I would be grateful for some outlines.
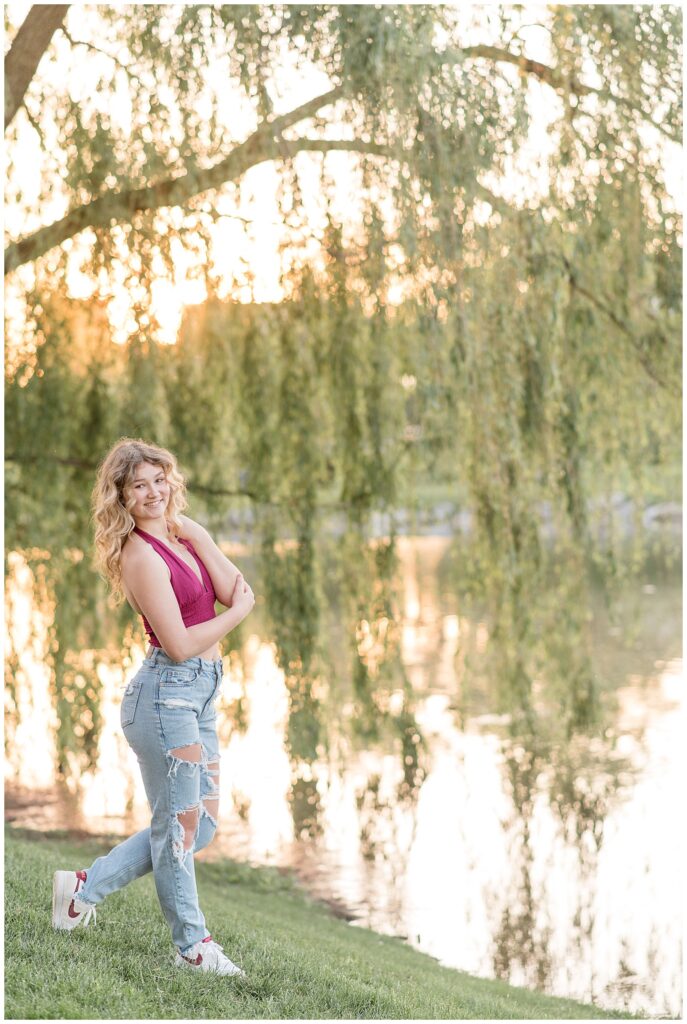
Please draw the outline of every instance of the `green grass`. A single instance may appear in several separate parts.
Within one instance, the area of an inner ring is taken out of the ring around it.
[[[228,861],[197,864],[198,889],[209,928],[230,957],[246,969],[246,980],[195,974],[174,968],[170,937],[158,904],[151,875],[110,896],[99,908],[97,925],[67,933],[53,931],[50,923],[52,874],[57,868],[83,868],[104,851],[102,842],[18,832],[8,827],[6,831],[5,921],[5,1019],[565,1019],[630,1017],[471,976],[444,967],[398,940],[346,924],[301,892],[292,880],[271,869],[254,869]]]

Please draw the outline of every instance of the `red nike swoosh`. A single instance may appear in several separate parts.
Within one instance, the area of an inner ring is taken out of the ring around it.
[[[202,962],[203,959],[201,954],[199,953],[195,959],[191,959],[182,955],[183,959],[184,959],[190,964],[194,966],[199,966]]]
[[[73,919],[80,916],[80,912],[76,912],[74,909],[74,901],[72,900],[68,909],[68,916]]]

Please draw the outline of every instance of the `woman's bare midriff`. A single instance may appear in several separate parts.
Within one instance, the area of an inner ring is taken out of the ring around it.
[[[205,660],[213,661],[217,660],[221,657],[219,648],[216,644],[214,647],[210,648],[205,651],[200,653],[200,655],[196,655],[193,657],[199,657]],[[153,645],[149,643],[146,656],[150,656],[157,648]]]
[[[213,661],[219,659],[221,655],[219,644],[216,643],[198,655],[201,659]],[[144,615],[133,598],[124,582],[122,580],[122,589],[126,597],[128,602],[134,611],[139,615]],[[153,652],[156,648],[151,643],[149,646],[147,656]]]

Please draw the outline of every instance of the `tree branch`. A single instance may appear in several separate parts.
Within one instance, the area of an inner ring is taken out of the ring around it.
[[[140,80],[133,70],[121,61],[115,56],[87,41],[74,39],[65,27],[62,30],[69,43],[73,46],[82,46],[100,55],[104,56],[115,63],[116,66],[125,71],[128,77],[138,81]]]
[[[642,366],[651,379],[662,388],[679,397],[680,389],[657,374],[655,369],[648,359],[639,339],[627,324],[617,315],[608,302],[598,297],[594,292],[579,281],[576,270],[566,257],[560,256],[565,268],[570,286],[600,311],[629,339],[636,354]]]
[[[332,104],[344,96],[344,90],[342,86],[336,86],[327,92],[306,102],[300,106],[284,114],[275,116],[262,123],[255,134],[268,129],[273,133],[280,133],[286,128],[301,121],[314,116],[322,107]]]
[[[5,453],[4,457],[5,462],[16,463],[23,465],[47,462],[83,470],[89,472],[94,472],[98,467],[98,462],[76,457],[64,457],[50,453],[37,454]],[[187,489],[217,496],[248,497],[257,501],[257,497],[253,492],[246,490],[215,489],[196,484],[192,481],[186,481]]]
[[[8,273],[24,263],[30,262],[87,228],[106,227],[117,221],[130,220],[135,213],[181,204],[196,195],[239,178],[250,168],[265,161],[294,155],[298,150],[300,142],[282,139],[281,133],[284,129],[312,116],[322,107],[335,102],[342,94],[342,89],[337,87],[287,113],[263,122],[249,138],[239,145],[224,159],[209,168],[191,168],[178,177],[161,181],[149,186],[117,192],[109,192],[69,212],[65,217],[8,246],[5,252],[5,272]],[[321,148],[318,140],[304,140],[305,148]],[[340,148],[335,141],[329,148]],[[357,148],[352,142],[349,148]]]
[[[37,4],[32,7],[19,29],[5,60],[5,130],[10,124],[23,101],[24,96],[55,31],[61,26],[70,5]]]
[[[540,62],[495,46],[485,45],[476,45],[459,49],[461,56],[471,58],[483,58],[515,65],[525,74],[533,74],[541,80],[545,82],[555,89],[565,89],[569,91],[578,91],[571,88],[570,83],[563,80],[554,69]],[[590,87],[580,86],[582,94],[596,91]]]
[[[186,489],[191,492],[216,497],[225,497],[248,498],[256,504],[289,509],[293,508],[293,501],[289,499],[278,501],[265,498],[248,489],[231,490],[226,488],[211,487],[197,483],[191,479],[186,479]],[[28,455],[17,453],[5,453],[4,457],[5,463],[16,463],[22,465],[30,465],[38,463],[56,463],[61,466],[72,467],[95,473],[99,463],[76,457],[64,457],[47,453],[39,455],[34,454]],[[318,502],[315,506],[315,511],[342,510],[352,507],[356,499],[372,495],[369,491],[354,496],[353,500],[334,502]],[[390,468],[393,469],[395,463],[410,447],[409,442],[403,442],[403,446]],[[450,439],[454,436],[446,434],[446,438]]]
[[[459,51],[462,56],[470,58],[483,58],[511,64],[518,67],[523,74],[531,74],[557,91],[578,96],[594,95],[605,101],[611,101],[641,114],[650,124],[673,142],[681,143],[681,138],[667,126],[654,120],[642,106],[625,97],[618,96],[609,89],[599,89],[586,85],[575,78],[564,76],[553,68],[540,62],[495,46],[483,45],[476,45],[463,48]]]
[[[24,103],[24,108],[27,119],[37,134],[42,144],[45,144],[45,136],[39,123],[30,111],[28,106]]]
[[[10,462],[22,464],[33,464],[47,461],[56,463],[60,465],[69,466],[82,469],[89,471],[95,471],[98,467],[98,463],[85,460],[73,457],[62,457],[55,455],[45,453],[40,455],[29,455],[10,453],[5,453],[4,458],[6,462]]]

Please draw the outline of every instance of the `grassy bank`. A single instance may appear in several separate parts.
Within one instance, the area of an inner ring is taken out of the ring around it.
[[[196,864],[199,890],[209,928],[231,958],[247,971],[247,980],[198,975],[174,968],[168,930],[158,905],[151,875],[109,897],[99,908],[97,925],[56,934],[50,926],[52,873],[56,868],[83,868],[109,847],[99,843],[7,830],[5,845],[5,1019],[84,1019],[355,1019],[563,1019],[626,1017],[567,1000],[553,998],[447,969],[401,942],[345,923],[303,894],[290,880],[269,869],[254,869],[230,862]]]

